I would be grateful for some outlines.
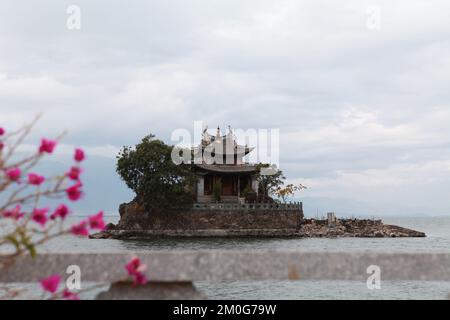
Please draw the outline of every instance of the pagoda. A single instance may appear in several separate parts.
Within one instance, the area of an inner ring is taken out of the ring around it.
[[[197,181],[194,192],[194,200],[199,203],[210,203],[217,202],[234,203],[255,202],[257,197],[258,189],[258,183],[257,179],[258,169],[256,165],[245,162],[245,156],[251,152],[254,148],[238,144],[230,126],[229,125],[227,134],[222,135],[220,128],[217,127],[216,135],[209,135],[207,126],[203,131],[201,143],[192,149],[194,160],[194,171],[197,177]]]

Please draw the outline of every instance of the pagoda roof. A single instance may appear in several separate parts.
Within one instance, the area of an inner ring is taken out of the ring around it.
[[[212,135],[207,132],[207,128],[205,128],[202,135],[202,139],[199,145],[196,147],[191,148],[194,154],[208,148],[216,154],[221,154],[226,155],[231,150],[231,154],[240,155],[244,156],[251,152],[255,148],[245,145],[241,145],[237,143],[236,138],[232,131],[229,125],[229,133],[222,135],[218,126],[216,135]]]
[[[256,165],[251,165],[247,164],[237,165],[215,164],[196,164],[195,166],[200,169],[211,172],[224,173],[254,173],[258,170]]]
[[[221,144],[215,144],[214,142],[209,145],[200,147],[201,146],[191,148],[194,153],[196,153],[206,148],[210,148],[210,152],[214,152],[216,154],[221,154],[225,155],[228,154],[227,151],[231,151],[231,154],[242,155],[244,156],[251,152],[255,148],[241,145],[236,145],[231,149],[233,150],[226,150],[229,148],[227,148],[225,143]]]

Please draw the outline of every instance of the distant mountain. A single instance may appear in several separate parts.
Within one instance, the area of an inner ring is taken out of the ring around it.
[[[119,177],[115,170],[116,159],[110,157],[96,156],[90,156],[82,165],[83,170],[82,179],[84,186],[85,195],[81,201],[74,203],[69,202],[65,199],[41,202],[42,204],[52,206],[62,201],[67,202],[75,213],[84,215],[97,212],[99,210],[104,210],[106,214],[118,214],[118,208],[121,203],[130,201],[134,198],[134,194]],[[335,212],[338,217],[353,217],[416,216],[441,216],[450,214],[450,210],[445,208],[422,207],[405,205],[401,202],[392,204],[384,203],[380,201],[376,202],[362,201],[346,198],[318,197],[300,197],[293,200],[303,202],[304,212],[307,217],[326,216],[326,212]],[[73,163],[70,157],[58,160],[50,157],[40,163],[33,171],[46,175],[53,175],[66,172]]]
[[[65,197],[61,199],[51,200],[47,199],[40,202],[44,206],[48,206],[52,207],[61,202],[67,203],[75,214],[84,215],[94,213],[102,209],[107,214],[118,214],[118,207],[121,203],[131,201],[134,196],[133,192],[128,188],[115,171],[115,166],[116,160],[112,158],[96,156],[90,156],[81,164],[82,170],[81,178],[83,183],[84,196],[80,201],[74,202],[70,202]],[[73,163],[70,158],[57,160],[56,158],[49,157],[37,165],[32,171],[48,176],[52,176],[66,172]]]
[[[130,201],[134,198],[134,194],[119,177],[115,170],[116,159],[101,157],[92,157],[85,165],[86,169],[83,179],[85,186],[86,195],[82,202],[80,202],[80,209],[83,211],[91,211],[101,209],[110,214],[118,214],[118,208],[121,203]]]
[[[303,207],[305,215],[311,217],[319,217],[326,216],[327,212],[333,212],[337,215],[342,217],[359,216],[378,215],[383,213],[381,209],[375,208],[368,204],[364,202],[350,199],[336,198],[318,197],[305,197],[297,200],[303,202]]]
[[[319,217],[326,216],[327,212],[335,212],[337,216],[344,217],[370,217],[399,216],[438,216],[447,215],[448,210],[440,208],[426,208],[414,206],[407,206],[400,204],[393,205],[379,202],[375,203],[367,202],[344,198],[314,197],[301,197],[294,200],[303,202],[303,205],[305,216],[310,217]]]

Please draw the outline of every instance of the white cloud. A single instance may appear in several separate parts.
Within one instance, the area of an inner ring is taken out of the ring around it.
[[[450,188],[446,166],[450,158],[450,106],[448,88],[450,77],[450,49],[448,38],[450,3],[444,0],[397,2],[381,0],[376,3],[381,9],[381,29],[373,32],[366,27],[366,8],[374,2],[357,0],[340,3],[331,0],[311,1],[219,1],[212,3],[201,1],[136,1],[126,5],[119,1],[78,1],[82,15],[82,29],[73,33],[65,28],[66,4],[47,1],[28,4],[5,0],[0,14],[0,125],[9,128],[18,127],[43,110],[45,116],[36,128],[37,139],[68,130],[61,152],[76,145],[84,146],[92,156],[113,157],[121,145],[133,145],[151,131],[167,141],[172,130],[181,127],[191,129],[194,120],[202,120],[211,127],[232,125],[241,128],[280,128],[281,144],[281,163],[291,179],[306,180],[314,187],[307,191],[322,196],[336,195],[376,200],[382,198],[393,202],[396,197],[404,201],[415,192],[411,185],[427,187],[426,196],[415,196],[410,200],[416,204],[440,203],[450,209],[441,191]]]
[[[42,100],[71,99],[76,93],[76,88],[61,82],[47,75],[34,77],[30,76],[20,77],[10,77],[4,73],[0,73],[0,99],[4,100],[13,99],[24,99],[35,103]]]

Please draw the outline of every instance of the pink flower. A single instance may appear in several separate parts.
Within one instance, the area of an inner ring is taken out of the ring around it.
[[[76,224],[71,227],[71,232],[73,235],[80,236],[88,236],[89,234],[87,227],[87,223],[86,221],[82,221],[78,224]]]
[[[80,300],[79,296],[76,294],[72,292],[71,292],[66,288],[65,290],[64,288],[63,294],[63,298],[67,300]]]
[[[44,291],[47,291],[53,294],[57,291],[61,278],[59,275],[56,274],[51,276],[40,281],[41,286]]]
[[[142,264],[140,259],[138,257],[134,257],[125,265],[125,269],[129,272],[127,273],[131,276],[146,270],[148,268],[143,264]]]
[[[52,214],[51,213],[50,219],[54,220],[55,219],[58,217],[62,218],[63,219],[67,216],[69,212],[69,208],[64,204],[60,204]]]
[[[12,219],[18,220],[23,217],[25,213],[23,212],[21,212],[21,207],[20,205],[16,205],[13,209],[3,211],[2,213],[3,217],[8,218],[14,218]]]
[[[12,181],[18,181],[21,175],[21,169],[17,167],[13,168],[11,168],[6,170],[6,174],[8,178]]]
[[[139,272],[138,270],[141,266],[141,262],[139,258],[137,257],[133,257],[125,266],[125,268],[127,271],[129,275],[134,275]]]
[[[146,276],[140,272],[133,277],[134,279],[133,285],[137,286],[138,285],[143,285],[147,284],[148,280]]]
[[[44,227],[48,219],[47,216],[47,212],[50,210],[47,208],[44,208],[40,209],[34,209],[32,215],[32,220]]]
[[[145,265],[141,263],[140,259],[136,257],[133,257],[125,266],[125,268],[130,276],[134,279],[133,285],[143,285],[147,283],[148,281],[147,277],[142,273],[147,269]]]
[[[81,172],[81,169],[78,167],[71,167],[70,171],[66,174],[71,180],[79,180],[79,176]]]
[[[74,156],[74,160],[78,162],[80,162],[84,160],[85,158],[85,154],[83,150],[79,148],[76,148],[75,151]]]
[[[42,184],[45,180],[45,177],[39,175],[34,173],[29,173],[28,176],[28,183],[32,185],[38,185]]]
[[[52,153],[56,145],[56,141],[52,140],[42,139],[41,142],[41,144],[39,148],[39,153]]]
[[[0,127],[0,136],[4,135],[5,133],[5,132],[4,128]]]
[[[76,201],[80,199],[82,195],[82,191],[80,189],[82,186],[83,185],[79,182],[77,182],[77,183],[66,189],[66,193],[70,201]]]
[[[103,230],[105,227],[105,223],[103,219],[103,216],[104,214],[102,210],[95,215],[88,217],[88,219],[89,225],[91,229],[96,229]]]

